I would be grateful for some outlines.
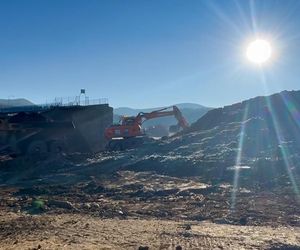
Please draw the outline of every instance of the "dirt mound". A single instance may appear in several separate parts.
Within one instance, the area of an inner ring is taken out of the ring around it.
[[[246,101],[210,111],[191,126],[190,132],[205,131],[214,129],[223,135],[215,134],[213,136],[218,142],[227,142],[235,137],[242,137],[245,156],[255,157],[261,155],[275,157],[280,153],[279,147],[285,147],[291,155],[300,150],[300,141],[299,137],[300,127],[299,119],[300,101],[300,91],[285,91],[280,93],[265,97],[257,97]],[[273,150],[275,152],[269,152]]]

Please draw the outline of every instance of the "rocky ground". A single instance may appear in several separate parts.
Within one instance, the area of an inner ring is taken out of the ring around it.
[[[39,159],[3,159],[1,165],[0,236],[1,248],[6,249],[71,249],[137,249],[141,246],[148,246],[152,249],[174,249],[178,246],[189,249],[300,249],[300,219],[299,200],[287,176],[281,176],[280,181],[272,179],[265,182],[261,181],[251,182],[247,181],[253,170],[248,168],[239,169],[239,185],[233,189],[234,169],[227,169],[221,178],[208,178],[207,176],[191,174],[192,168],[183,176],[183,168],[174,164],[172,171],[167,163],[164,168],[150,167],[151,163],[155,165],[163,160],[159,156],[162,152],[156,153],[157,157],[153,159],[152,153],[147,157],[146,153],[139,150],[131,150],[126,152],[103,153],[95,155],[72,155]],[[136,169],[138,158],[142,163],[140,169]],[[144,170],[147,161],[151,171]]]
[[[243,226],[223,225],[212,223],[208,221],[201,222],[148,219],[138,219],[134,218],[126,219],[100,219],[97,217],[78,213],[72,214],[68,213],[35,215],[30,215],[11,213],[0,213],[0,233],[1,249],[300,249],[300,228],[284,227],[280,226],[275,228],[264,226]]]

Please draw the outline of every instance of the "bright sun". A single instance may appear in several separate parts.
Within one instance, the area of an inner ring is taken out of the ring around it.
[[[272,53],[272,49],[270,44],[268,41],[261,39],[256,39],[256,40],[250,43],[247,48],[246,54],[248,59],[252,62],[260,65],[266,62],[270,59]]]

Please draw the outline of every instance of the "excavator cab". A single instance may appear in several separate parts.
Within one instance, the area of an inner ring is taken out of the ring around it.
[[[135,124],[136,122],[136,120],[134,116],[130,116],[130,117],[123,116],[122,118],[121,116],[121,120],[120,124],[123,126],[131,126]]]

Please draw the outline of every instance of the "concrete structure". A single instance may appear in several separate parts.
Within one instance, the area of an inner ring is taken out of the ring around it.
[[[74,124],[75,128],[74,134],[72,137],[72,142],[70,146],[80,151],[90,151],[95,152],[103,150],[106,144],[104,136],[104,131],[106,127],[110,126],[113,122],[113,109],[107,104],[100,105],[81,106],[61,107],[57,107],[43,113],[47,117],[55,121],[70,121]]]
[[[21,112],[10,114],[9,113],[1,114],[0,139],[0,149],[21,153],[27,153],[35,150],[45,152],[55,152],[57,149],[69,152],[97,152],[103,150],[106,143],[104,135],[105,128],[111,125],[113,121],[113,109],[107,104],[99,104],[101,105],[75,106],[61,106],[53,107],[44,111]]]

